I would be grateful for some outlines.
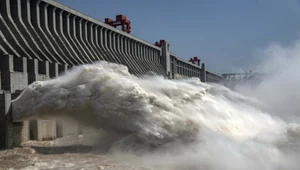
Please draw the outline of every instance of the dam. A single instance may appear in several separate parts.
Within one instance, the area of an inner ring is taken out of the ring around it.
[[[223,77],[207,70],[204,62],[200,63],[200,59],[196,57],[192,58],[188,61],[182,59],[173,52],[169,51],[168,42],[164,40],[154,43],[150,43],[136,37],[128,32],[120,30],[109,24],[109,20],[104,23],[92,18],[52,0],[0,0],[0,7],[0,110],[0,148],[10,148],[18,145],[22,142],[29,140],[49,140],[67,135],[80,133],[80,129],[75,125],[53,120],[40,120],[20,121],[14,112],[23,112],[15,109],[11,101],[17,98],[28,85],[36,81],[48,80],[57,77],[73,67],[79,65],[93,63],[99,61],[106,61],[127,66],[130,73],[139,76],[147,74],[155,74],[163,76],[168,79],[176,79],[182,77],[197,77],[203,82],[212,82],[217,83],[221,81]],[[121,22],[127,18],[121,15],[115,18]],[[67,126],[72,128],[63,128]]]

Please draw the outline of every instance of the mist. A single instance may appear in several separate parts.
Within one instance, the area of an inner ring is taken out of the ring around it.
[[[300,100],[300,93],[299,89],[300,85],[300,75],[299,71],[300,61],[300,40],[298,40],[286,46],[284,46],[278,43],[274,43],[265,49],[257,53],[257,55],[261,56],[262,60],[254,69],[256,71],[264,74],[263,81],[260,82],[255,86],[250,87],[250,85],[244,84],[239,86],[238,85],[236,89],[239,93],[256,98],[263,102],[269,109],[270,113],[281,117],[282,118],[290,120],[298,120],[300,108],[299,102]]]
[[[299,74],[296,69],[300,64],[298,53],[300,49],[299,40],[294,44],[285,48],[278,44],[273,44],[262,53],[266,59],[258,68],[261,72],[266,73],[264,80],[254,87],[245,85],[238,87],[235,92],[221,85],[210,83],[203,83],[197,78],[190,78],[174,80],[169,80],[157,75],[147,75],[143,77],[137,77],[129,74],[127,67],[121,65],[105,62],[100,62],[76,67],[56,79],[31,84],[13,103],[17,110],[23,110],[19,116],[24,120],[35,118],[51,118],[68,117],[77,121],[81,126],[92,128],[95,132],[99,131],[97,138],[90,137],[86,140],[95,140],[91,143],[96,144],[101,141],[109,141],[110,145],[102,145],[107,150],[107,154],[112,156],[116,159],[135,165],[164,170],[200,169],[211,170],[221,169],[226,170],[256,170],[298,169],[300,160],[300,128],[298,118],[300,92],[298,91],[300,79]]]

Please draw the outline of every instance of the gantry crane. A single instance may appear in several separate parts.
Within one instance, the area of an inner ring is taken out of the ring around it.
[[[117,26],[121,26],[122,27],[122,31],[129,33],[131,32],[131,25],[130,27],[131,22],[128,20],[127,20],[126,16],[122,15],[117,15],[116,17],[116,21],[113,21],[113,20],[109,18],[105,18],[105,23],[116,28]]]
[[[158,42],[159,41],[155,42],[155,46],[159,47],[163,47],[162,46],[163,43],[167,43],[166,40],[161,40]],[[168,43],[167,47],[168,46],[169,49],[170,44]]]
[[[200,66],[200,62],[201,60],[196,56],[192,58],[190,58],[189,62],[194,63],[192,64],[196,64],[197,61],[197,65]]]

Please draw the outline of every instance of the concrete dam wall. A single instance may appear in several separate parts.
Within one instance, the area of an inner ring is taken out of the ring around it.
[[[128,66],[129,72],[137,76],[152,73],[164,76],[168,78],[187,77],[198,77],[204,82],[219,82],[223,77],[206,70],[204,62],[201,66],[184,60],[169,51],[167,43],[162,43],[161,48],[92,18],[78,12],[52,0],[0,0],[0,70],[1,74],[0,85],[0,148],[6,148],[19,145],[23,141],[31,139],[36,140],[46,140],[51,139],[69,134],[74,134],[78,133],[78,129],[76,125],[66,124],[52,120],[34,120],[23,122],[12,120],[13,115],[12,110],[11,101],[19,95],[23,89],[33,82],[39,80],[47,80],[55,77],[72,67],[78,65],[103,60]],[[63,126],[74,126],[74,131],[68,131],[64,130]]]

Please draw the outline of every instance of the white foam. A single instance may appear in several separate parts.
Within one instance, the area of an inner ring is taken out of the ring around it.
[[[79,66],[59,78],[42,82],[36,82],[30,85],[14,103],[18,108],[23,119],[35,117],[49,117],[66,116],[74,118],[84,125],[89,125],[96,129],[103,129],[108,132],[122,134],[126,137],[114,146],[119,149],[126,146],[128,152],[145,145],[160,146],[160,148],[154,152],[143,151],[142,162],[147,165],[157,166],[163,169],[202,169],[275,169],[279,168],[292,169],[297,166],[300,158],[297,151],[300,129],[298,124],[290,124],[263,111],[259,102],[236,93],[222,86],[213,84],[203,84],[197,79],[168,80],[158,76],[147,76],[139,78],[129,74],[127,68],[120,65],[104,62],[100,62],[95,64]]]

